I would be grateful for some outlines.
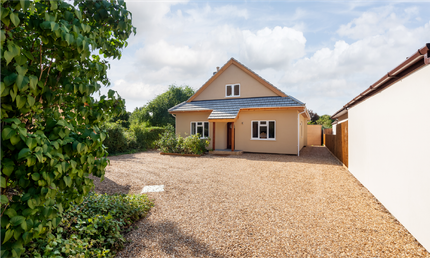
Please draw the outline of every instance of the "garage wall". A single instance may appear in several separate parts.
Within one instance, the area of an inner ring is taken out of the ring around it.
[[[430,152],[430,119],[426,119],[430,106],[430,85],[429,81],[430,65],[428,65],[376,95],[349,109],[349,170],[411,233],[426,249],[430,252],[430,168],[429,164]]]

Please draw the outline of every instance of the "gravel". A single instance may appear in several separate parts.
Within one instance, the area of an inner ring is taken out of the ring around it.
[[[103,182],[95,182],[97,193],[140,193],[144,186],[164,185],[164,192],[147,193],[155,204],[148,216],[136,224],[136,228],[125,237],[131,242],[116,257],[430,257],[430,255],[400,223],[342,166],[338,164],[325,147],[305,147],[299,156],[246,153],[240,156],[225,156],[207,155],[199,157],[164,156],[154,151],[112,157]]]

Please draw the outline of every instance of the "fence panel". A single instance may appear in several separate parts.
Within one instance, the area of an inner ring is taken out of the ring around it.
[[[307,146],[315,145],[320,146],[322,145],[322,125],[307,125]]]
[[[348,166],[348,121],[345,122],[340,124],[336,124],[336,135],[328,134],[324,134],[324,145],[343,163],[347,168]]]
[[[332,128],[325,128],[327,129],[323,129],[323,133],[328,135],[332,135],[333,133],[332,132]]]

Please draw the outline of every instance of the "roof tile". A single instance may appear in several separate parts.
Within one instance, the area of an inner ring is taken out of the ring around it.
[[[275,97],[268,97],[246,98],[227,99],[211,100],[207,100],[187,102],[183,102],[169,109],[169,112],[182,111],[198,111],[205,110],[212,111],[208,119],[228,119],[235,118],[241,108],[253,108],[276,107],[284,107],[305,106],[305,104],[291,96],[283,97],[277,96]]]

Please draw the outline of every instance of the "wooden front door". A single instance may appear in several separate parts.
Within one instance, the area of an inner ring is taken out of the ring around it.
[[[232,124],[233,123],[229,122],[227,124],[227,149],[231,149],[232,139],[231,135],[233,134],[231,134],[232,130]]]

